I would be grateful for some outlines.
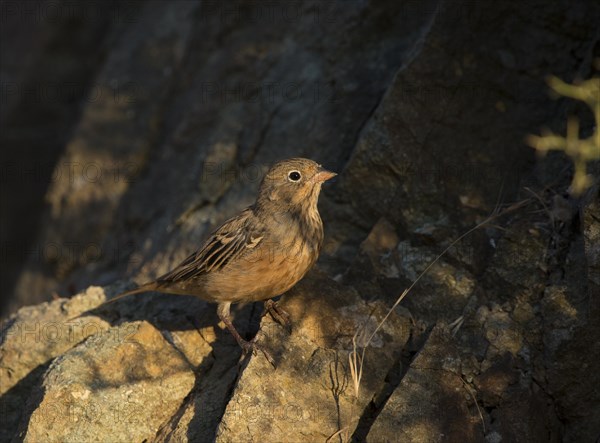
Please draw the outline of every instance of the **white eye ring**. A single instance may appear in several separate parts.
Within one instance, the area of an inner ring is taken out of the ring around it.
[[[288,180],[292,182],[298,182],[302,177],[301,173],[297,170],[293,170],[288,173]]]

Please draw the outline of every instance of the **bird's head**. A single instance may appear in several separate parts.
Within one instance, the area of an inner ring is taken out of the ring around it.
[[[301,158],[292,158],[275,163],[269,170],[263,179],[259,190],[258,203],[266,203],[270,202],[291,206],[289,207],[307,205],[315,208],[320,191],[323,182],[332,178],[338,174],[328,171],[312,160]]]

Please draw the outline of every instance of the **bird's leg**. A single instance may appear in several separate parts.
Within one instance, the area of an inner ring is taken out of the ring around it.
[[[265,301],[264,305],[266,310],[276,322],[285,327],[291,332],[291,325],[290,316],[283,308],[279,307],[277,302],[270,299]]]
[[[274,361],[270,354],[261,346],[255,342],[255,339],[248,341],[244,340],[235,328],[231,321],[230,312],[230,303],[219,303],[217,309],[217,313],[219,317],[236,340],[239,345],[242,349],[244,354],[250,352],[254,355],[256,355],[259,349],[265,356],[269,363],[275,367]]]
[[[227,328],[234,337],[238,343],[241,348],[247,351],[247,346],[249,342],[243,339],[237,331],[231,321],[230,312],[230,303],[222,303],[218,305],[217,312],[219,318],[223,321]]]

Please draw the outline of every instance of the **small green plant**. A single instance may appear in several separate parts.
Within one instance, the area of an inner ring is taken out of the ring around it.
[[[595,118],[595,126],[593,134],[589,138],[579,139],[579,121],[573,117],[568,120],[566,137],[557,135],[549,131],[540,136],[531,135],[527,139],[528,144],[539,152],[544,154],[551,150],[557,150],[564,151],[574,162],[574,174],[571,186],[571,193],[575,196],[581,195],[593,182],[592,176],[587,173],[587,164],[592,161],[600,159],[600,101],[600,77],[595,77],[577,84],[568,84],[555,77],[551,77],[548,81],[550,88],[559,95],[584,102],[589,106]]]

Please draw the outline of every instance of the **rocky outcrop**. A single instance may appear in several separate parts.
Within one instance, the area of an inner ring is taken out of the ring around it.
[[[0,437],[2,441],[10,440],[23,416],[23,406],[34,390],[38,388],[43,375],[52,361],[86,338],[102,332],[111,326],[107,322],[99,318],[74,318],[79,314],[93,308],[105,300],[104,290],[98,287],[91,287],[85,292],[67,300],[62,299],[36,306],[22,308],[3,324],[0,351],[0,403],[3,414],[3,425]]]
[[[96,439],[110,428],[111,438],[121,441],[141,441],[154,437],[158,426],[177,411],[182,398],[189,393],[194,384],[194,374],[186,359],[149,322],[131,322],[97,335],[72,349],[54,360],[46,372],[39,394],[40,400],[35,394],[30,400],[30,406],[35,408],[30,415],[27,429],[18,436],[25,441],[88,441]]]
[[[598,267],[599,185],[577,200],[567,194],[572,164],[560,153],[537,160],[523,139],[545,126],[560,128],[570,113],[580,116],[582,133],[594,130],[592,120],[575,106],[549,97],[543,79],[552,73],[568,81],[594,75],[597,4],[581,0],[571,3],[434,1],[426,2],[307,2],[294,4],[185,2],[181,5],[139,1],[120,22],[108,25],[102,66],[96,71],[96,84],[111,92],[86,103],[56,167],[78,163],[82,168],[57,176],[49,188],[36,250],[62,252],[32,255],[19,276],[14,306],[45,300],[42,304],[21,308],[4,321],[0,343],[1,441],[310,441],[593,442],[600,433],[598,386],[600,290]],[[211,306],[192,297],[145,294],[97,307],[135,281],[141,282],[167,270],[196,247],[210,229],[252,201],[261,173],[272,160],[299,155],[314,158],[340,173],[335,183],[325,187],[319,204],[326,231],[324,251],[314,271],[280,300],[292,319],[291,332],[277,324],[256,303],[233,308],[234,322],[243,336],[259,340],[275,357],[275,369],[260,354],[244,356]],[[483,221],[487,222],[457,243],[452,242]],[[401,293],[412,289],[386,317]],[[600,180],[597,164],[587,168]]]

